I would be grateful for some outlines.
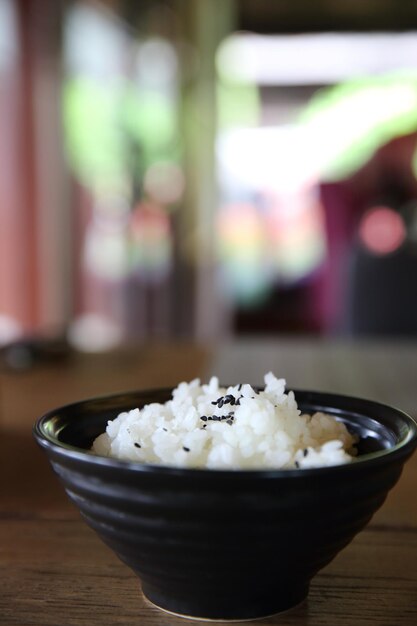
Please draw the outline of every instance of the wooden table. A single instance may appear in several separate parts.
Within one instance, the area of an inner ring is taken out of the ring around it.
[[[417,417],[417,342],[348,344],[326,341],[274,339],[232,342],[208,349],[182,344],[148,346],[117,354],[89,356],[74,355],[58,366],[43,365],[21,374],[0,373],[1,412],[0,433],[3,444],[0,459],[0,565],[2,572],[0,595],[0,625],[5,626],[88,626],[103,625],[178,626],[192,622],[168,615],[147,604],[141,594],[139,581],[110,551],[80,519],[78,512],[69,502],[48,465],[43,453],[32,441],[30,429],[35,418],[49,408],[88,396],[131,389],[175,384],[181,380],[217,373],[226,382],[246,380],[254,384],[262,383],[262,374],[271,368],[277,375],[285,375],[291,387],[312,388],[360,395],[394,404]],[[313,580],[308,600],[290,612],[260,622],[278,626],[346,626],[375,624],[386,626],[417,626],[417,458],[416,454],[407,464],[401,479],[368,527]]]

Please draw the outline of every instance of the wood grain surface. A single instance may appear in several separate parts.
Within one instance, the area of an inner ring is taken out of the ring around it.
[[[12,526],[6,519],[0,522],[2,540],[6,547],[4,557],[9,564],[3,571],[1,623],[13,626],[58,626],[89,626],[97,624],[134,624],[150,626],[178,626],[197,622],[168,615],[151,606],[141,595],[139,580],[95,536],[82,522],[75,520],[39,520],[18,520]],[[389,626],[416,625],[417,605],[416,583],[417,575],[417,532],[413,529],[402,531],[401,535],[389,529],[371,528],[363,532],[324,570],[314,578],[308,600],[289,612],[261,621],[266,625],[289,626],[312,624],[319,626],[345,626],[379,624]]]
[[[80,519],[78,512],[68,500],[45,458],[32,439],[30,430],[34,419],[44,411],[64,403],[95,395],[142,387],[174,385],[181,380],[217,373],[223,381],[247,380],[254,384],[262,382],[262,376],[269,368],[286,377],[291,386],[342,392],[369,397],[396,405],[417,416],[417,344],[388,342],[361,344],[304,340],[234,341],[208,349],[189,345],[149,346],[122,354],[87,356],[76,355],[58,367],[42,366],[22,374],[0,373],[1,410],[0,431],[3,452],[0,456],[0,626],[91,626],[102,625],[179,626],[198,622],[169,615],[155,608],[143,598],[138,578],[131,573]],[[368,527],[323,570],[313,580],[308,600],[287,613],[262,620],[260,624],[282,626],[417,626],[417,458],[416,454],[408,463],[400,480]]]

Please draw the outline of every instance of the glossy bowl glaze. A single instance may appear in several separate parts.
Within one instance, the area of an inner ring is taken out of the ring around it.
[[[345,396],[303,391],[295,391],[297,403],[303,412],[325,411],[344,421],[349,429],[360,436],[359,457],[350,464],[316,469],[236,471],[179,469],[134,463],[95,456],[88,451],[94,439],[119,412],[152,402],[164,402],[171,397],[170,389],[137,392],[84,401],[51,411],[36,422],[33,435],[45,450],[54,469],[62,481],[69,497],[79,508],[83,517],[102,539],[141,578],[144,595],[159,607],[178,614],[198,618],[229,620],[253,619],[283,611],[301,602],[307,596],[311,577],[335,557],[368,522],[399,478],[405,462],[417,445],[417,426],[411,418],[399,410],[374,402]]]

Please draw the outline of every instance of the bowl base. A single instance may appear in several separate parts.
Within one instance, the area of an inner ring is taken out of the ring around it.
[[[268,597],[257,598],[255,592],[250,599],[247,594],[243,595],[238,599],[231,600],[227,602],[219,602],[218,596],[212,596],[211,599],[206,596],[200,601],[194,597],[188,600],[181,601],[155,589],[151,588],[147,584],[142,584],[142,592],[146,601],[157,609],[180,618],[211,622],[237,622],[259,620],[289,611],[302,603],[307,598],[309,590],[309,584],[288,590],[284,594],[281,590]]]

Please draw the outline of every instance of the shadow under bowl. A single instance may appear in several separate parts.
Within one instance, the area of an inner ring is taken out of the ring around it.
[[[344,422],[350,431],[360,435],[359,456],[349,464],[322,468],[286,470],[220,470],[184,469],[135,463],[92,455],[89,451],[94,438],[104,431],[108,420],[113,419],[121,412],[153,402],[166,402],[171,396],[171,388],[122,394],[75,403],[49,412],[36,422],[33,435],[45,450],[69,497],[78,507],[86,521],[109,547],[141,578],[144,595],[160,608],[180,615],[204,619],[233,620],[253,619],[284,611],[301,602],[307,596],[311,578],[335,557],[369,521],[400,477],[404,463],[417,446],[417,427],[412,418],[399,410],[373,401],[319,392],[294,391],[301,412],[323,411]]]

